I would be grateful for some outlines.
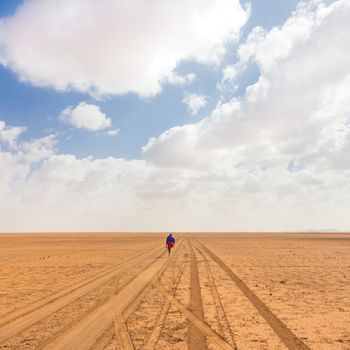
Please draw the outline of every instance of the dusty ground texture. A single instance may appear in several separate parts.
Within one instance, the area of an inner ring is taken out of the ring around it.
[[[350,349],[350,234],[219,234],[176,234],[177,243],[169,258],[165,250],[163,234],[83,234],[0,234],[0,349],[226,349]]]

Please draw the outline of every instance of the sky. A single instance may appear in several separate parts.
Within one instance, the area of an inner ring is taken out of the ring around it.
[[[349,230],[350,187],[350,0],[265,0],[179,0],[130,1],[94,0],[10,0],[0,2],[0,232],[34,231],[262,231]]]

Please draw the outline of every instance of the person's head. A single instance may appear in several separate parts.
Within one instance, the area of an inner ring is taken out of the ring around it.
[[[168,234],[171,236],[172,236],[172,233]]]

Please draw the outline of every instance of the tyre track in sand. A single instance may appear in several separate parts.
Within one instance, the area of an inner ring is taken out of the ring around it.
[[[143,350],[155,350],[156,347],[165,326],[165,323],[169,313],[171,305],[171,301],[168,296],[161,310],[158,318],[154,326],[153,330],[148,338],[146,345],[143,348]],[[172,277],[169,288],[169,294],[173,297],[175,297],[176,292],[180,283],[182,276],[184,272],[186,261],[182,261],[180,266],[178,269],[177,273],[175,273],[176,266],[179,256],[177,256],[175,262],[174,260],[174,265],[172,273]],[[182,253],[182,257],[185,258],[185,253]],[[183,247],[186,248],[186,246]]]
[[[162,286],[158,285],[157,287],[168,299],[177,309],[181,311],[188,320],[195,325],[200,332],[207,337],[209,337],[216,347],[215,349],[228,350],[232,350],[232,346],[228,343],[226,341],[223,337],[214,331],[204,320],[197,317],[193,312],[188,309],[188,307],[175,298],[165,290]]]
[[[110,301],[108,301],[85,318],[76,323],[70,330],[46,346],[45,349],[65,350],[74,349],[90,349],[108,329],[113,322],[113,312],[110,306]],[[124,288],[117,295],[113,297],[113,302],[118,304],[124,318],[127,319],[129,312],[127,310],[135,308],[135,303],[140,302],[140,295],[143,295],[144,290],[152,284],[164,271],[169,264],[173,259],[174,255],[169,258],[163,253],[154,263],[137,276]],[[182,238],[177,245],[177,247],[181,246]],[[177,248],[175,248],[175,253],[177,252]]]
[[[229,336],[229,340],[232,345],[232,350],[237,350],[237,346],[234,335],[232,331],[223,305],[218,291],[214,276],[207,257],[202,250],[195,246],[197,251],[203,259],[206,271],[208,278],[211,291],[216,309],[217,317],[217,321],[222,334],[224,337],[224,333],[225,327]],[[221,324],[224,323],[224,325]]]
[[[120,340],[123,350],[134,350],[134,347],[129,334],[125,319],[124,318],[121,310],[118,303],[116,303],[115,297],[113,296],[118,294],[118,288],[114,289],[113,287],[112,294],[112,295],[110,299],[112,306],[113,314],[114,318],[115,332],[116,335]]]
[[[310,348],[288,328],[286,324],[281,321],[269,308],[237,275],[214,253],[208,248],[203,244],[198,241],[199,240],[193,239],[203,251],[208,254],[213,261],[221,268],[236,285],[266,321],[275,333],[283,342],[289,350],[310,350]]]
[[[140,273],[140,270],[149,267],[157,258],[157,256],[150,257],[148,256],[144,259],[148,262],[143,266],[144,260],[140,265],[140,260],[134,265],[131,268],[132,273],[130,275],[130,269],[127,270],[125,269],[116,276],[110,291],[109,296],[105,296],[107,297],[82,314],[77,319],[61,328],[46,340],[38,345],[42,348],[64,334],[77,323],[82,319],[86,317],[95,310],[104,304],[109,301],[112,302],[111,298],[111,294],[114,295],[116,290],[120,291],[124,288],[134,279],[136,275]],[[94,350],[103,349],[108,345],[110,339],[112,339],[115,334],[115,329],[114,325],[110,325],[112,326],[105,333],[103,338],[91,348]],[[123,274],[127,276],[127,280],[122,282],[121,282]],[[137,269],[137,273],[134,273],[133,269]],[[149,259],[152,261],[147,261]]]
[[[103,333],[94,343],[90,348],[92,350],[102,350],[112,343],[114,338],[118,337],[117,333],[115,329],[115,325],[111,324]],[[128,308],[123,312],[121,313],[125,323],[129,320],[129,318],[138,307],[138,305],[142,302],[143,298],[147,295],[152,288],[156,287],[157,281],[153,281],[152,285],[148,285],[138,296]],[[173,259],[176,261],[178,260],[178,254],[176,254]]]
[[[8,339],[42,320],[66,306],[97,288],[103,285],[123,272],[137,264],[147,257],[159,254],[160,249],[157,247],[135,255],[93,277],[87,278],[72,286],[51,295],[36,302],[34,302],[20,309],[9,313],[1,317],[0,326],[0,344]]]
[[[191,274],[190,297],[190,301],[188,309],[193,312],[193,314],[203,321],[204,315],[199,277],[199,275],[196,256],[195,256],[191,242],[189,241],[190,252],[191,260]],[[193,322],[189,322],[188,331],[189,337],[188,342],[188,346],[189,350],[203,349],[204,350],[208,349],[205,334],[203,334]]]
[[[214,345],[215,343],[215,349],[228,350],[233,350],[232,346],[219,334],[212,329],[204,319],[199,317],[190,310],[189,306],[184,304],[177,299],[171,291],[163,287],[159,280],[154,285],[166,298],[166,303],[169,303],[174,306],[180,311],[181,311],[188,321],[188,325],[192,324],[196,328],[196,332],[200,332],[204,338],[209,338]],[[190,250],[189,239],[186,239],[187,246],[187,250]],[[194,349],[204,349],[198,346]],[[186,262],[191,264],[191,260]],[[199,278],[198,272],[196,277]],[[200,292],[200,291],[197,287],[196,290]],[[184,254],[185,258],[188,254]],[[189,251],[190,255],[191,257],[191,251]],[[196,261],[193,262],[196,263]]]

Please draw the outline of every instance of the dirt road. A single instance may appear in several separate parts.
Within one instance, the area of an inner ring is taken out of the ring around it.
[[[299,332],[282,312],[277,312],[273,303],[262,294],[255,291],[249,280],[245,281],[222,257],[217,254],[208,241],[194,235],[182,235],[169,258],[163,246],[157,245],[130,256],[119,263],[102,270],[97,274],[81,280],[52,294],[0,316],[0,349],[146,349],[280,349],[305,350],[315,348],[350,349],[349,334],[345,334],[341,342],[334,344],[324,344],[320,347],[309,341],[303,332]]]

